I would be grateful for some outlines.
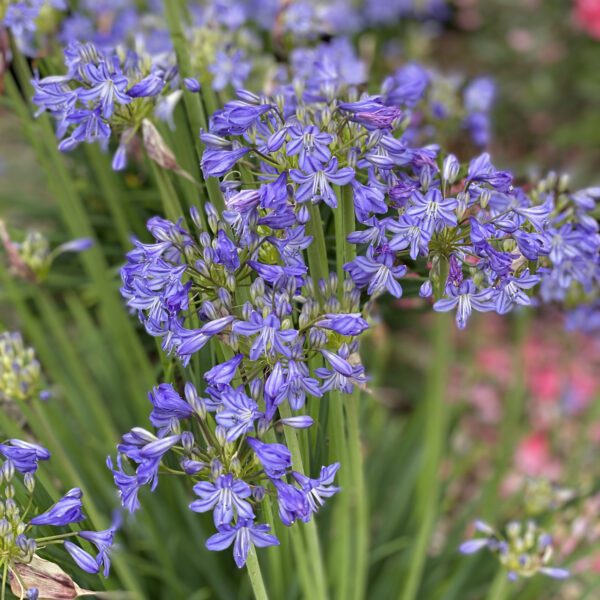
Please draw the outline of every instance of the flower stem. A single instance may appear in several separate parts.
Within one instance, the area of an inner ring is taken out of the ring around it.
[[[449,359],[451,322],[446,314],[435,314],[433,322],[433,351],[430,362],[424,408],[424,436],[423,440],[421,476],[417,484],[415,503],[415,515],[419,524],[414,545],[411,549],[411,554],[406,583],[399,596],[400,600],[415,600],[418,596],[419,588],[426,560],[428,547],[437,517],[440,488],[439,471],[444,449],[447,419],[447,409],[444,396],[447,384]]]
[[[507,596],[509,581],[507,577],[506,570],[502,567],[500,567],[493,581],[487,596],[486,595],[486,600],[504,600]]]
[[[247,559],[246,565],[251,585],[256,600],[268,600],[268,596],[262,576],[260,566],[256,552],[254,548],[250,548]]]
[[[5,600],[6,589],[7,581],[8,566],[8,562],[9,561],[5,560],[3,567],[2,581],[1,600]]]

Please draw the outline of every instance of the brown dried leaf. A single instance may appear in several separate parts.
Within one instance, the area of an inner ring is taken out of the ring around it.
[[[34,555],[33,560],[28,564],[15,564],[12,568],[13,573],[10,581],[11,591],[19,598],[24,592],[22,585],[27,589],[34,587],[39,590],[39,598],[49,600],[71,600],[83,596],[95,595],[93,591],[82,589],[56,564]]]
[[[157,164],[164,169],[171,170],[189,180],[194,182],[192,176],[178,165],[176,158],[172,151],[168,146],[153,123],[145,118],[142,123],[142,134],[144,145],[149,157]]]

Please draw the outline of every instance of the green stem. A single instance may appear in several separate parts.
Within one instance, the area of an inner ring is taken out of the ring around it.
[[[314,582],[313,598],[328,598],[326,580],[326,578],[323,567],[323,562],[319,538],[314,518],[307,523],[303,524],[303,528],[306,538],[306,544],[309,555],[311,557],[310,566],[313,572]],[[291,453],[294,466],[299,472],[306,472],[303,464],[301,452],[296,431],[292,428],[285,426],[284,431],[286,441]],[[286,403],[282,403],[279,408],[279,412],[283,418],[288,418],[292,416],[290,406]]]
[[[322,220],[318,205],[310,204],[309,208],[310,216],[310,220],[308,226],[308,231],[309,235],[313,236],[313,242],[307,249],[310,273],[315,289],[316,296],[319,297],[320,293],[318,286],[318,281],[322,279],[327,279],[328,273],[328,260]]]
[[[3,568],[2,583],[1,600],[5,600],[6,588],[7,580],[8,566],[8,562],[9,561],[5,560]]]
[[[508,595],[509,582],[506,571],[503,567],[500,567],[494,579],[487,596],[486,595],[486,600],[505,600]]]
[[[251,547],[248,555],[246,564],[250,581],[254,594],[256,600],[269,600],[263,579],[257,555],[255,549]]]
[[[344,424],[344,393],[337,391],[331,391],[328,400],[329,404],[331,451],[330,462],[334,461],[342,463],[338,478],[342,492],[334,506],[334,529],[330,568],[337,578],[335,585],[335,596],[340,600],[345,600],[350,597],[350,586],[352,575],[352,529],[350,499],[351,478],[349,471],[348,444]]]
[[[421,476],[417,484],[416,495],[416,516],[419,524],[415,542],[412,548],[406,583],[399,596],[400,600],[415,600],[418,596],[419,588],[425,565],[429,544],[436,520],[438,511],[440,488],[439,471],[444,449],[447,421],[447,410],[445,396],[448,374],[451,324],[447,314],[435,314],[433,324],[433,349],[428,376],[423,416],[425,427],[423,440]]]

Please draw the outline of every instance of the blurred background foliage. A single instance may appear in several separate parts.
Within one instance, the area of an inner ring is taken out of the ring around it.
[[[492,600],[510,594],[521,599],[592,599],[600,596],[599,470],[596,457],[600,440],[600,340],[566,333],[558,315],[531,312],[499,320],[480,315],[465,333],[457,333],[447,320],[440,325],[430,312],[387,299],[379,306],[381,321],[364,344],[363,358],[372,377],[363,404],[364,450],[372,519],[370,599],[395,598],[410,572],[416,525],[428,514],[434,520],[419,598],[430,600]],[[2,264],[0,323],[5,330],[21,330],[27,343],[35,348],[54,395],[47,403],[22,403],[27,432],[54,452],[45,493],[55,497],[75,483],[85,489],[87,512],[96,527],[106,526],[117,503],[105,457],[113,452],[120,433],[147,419],[147,392],[169,365],[160,365],[154,343],[127,314],[118,294],[118,268],[129,245],[129,232],[143,237],[145,219],[161,210],[149,164],[118,177],[96,147],[86,147],[67,157],[59,155],[47,120],[33,129],[31,111],[19,109],[7,94],[0,100],[0,213],[16,240],[25,228],[41,229],[54,244],[90,233],[98,243],[88,254],[61,257],[43,286],[14,280]],[[496,163],[523,176],[551,169],[570,172],[579,185],[597,184],[600,161],[600,44],[575,23],[568,0],[458,0],[445,8],[441,19],[417,18],[365,33],[356,41],[381,78],[401,62],[416,59],[447,75],[492,75],[498,92],[493,112],[493,152]],[[84,587],[129,590],[139,598],[244,598],[251,594],[242,576],[231,576],[230,557],[204,551],[208,521],[186,509],[190,493],[174,483],[147,494],[135,528],[124,525],[113,574],[106,582],[76,575]],[[575,577],[561,585],[541,577],[519,582],[506,591],[502,584],[504,574],[490,556],[463,557],[456,550],[476,516],[498,524],[535,513],[558,537],[559,562],[573,569]],[[268,583],[289,599],[300,593],[282,580],[275,549],[264,550]],[[423,480],[430,465],[440,488],[440,505],[423,497]],[[438,425],[447,433],[443,450],[426,444],[428,427]],[[2,412],[0,426],[7,436],[20,436],[19,426]],[[325,539],[336,531],[326,510],[320,519]],[[285,558],[285,570],[294,571],[293,559]]]

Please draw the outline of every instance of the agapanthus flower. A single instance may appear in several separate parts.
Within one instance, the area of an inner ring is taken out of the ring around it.
[[[213,509],[214,522],[217,527],[231,523],[235,514],[238,518],[254,520],[254,513],[251,505],[246,499],[251,496],[251,489],[244,481],[234,478],[232,474],[220,475],[214,482],[199,482],[194,487],[194,493],[201,498],[192,502],[189,506],[193,512],[206,512]]]
[[[234,544],[233,555],[237,565],[240,569],[245,565],[250,548],[254,546],[261,548],[280,544],[275,536],[268,533],[270,528],[265,524],[255,524],[252,519],[239,519],[234,525],[226,524],[220,526],[218,532],[209,538],[206,542],[206,547],[210,550],[216,551],[225,549]]]

